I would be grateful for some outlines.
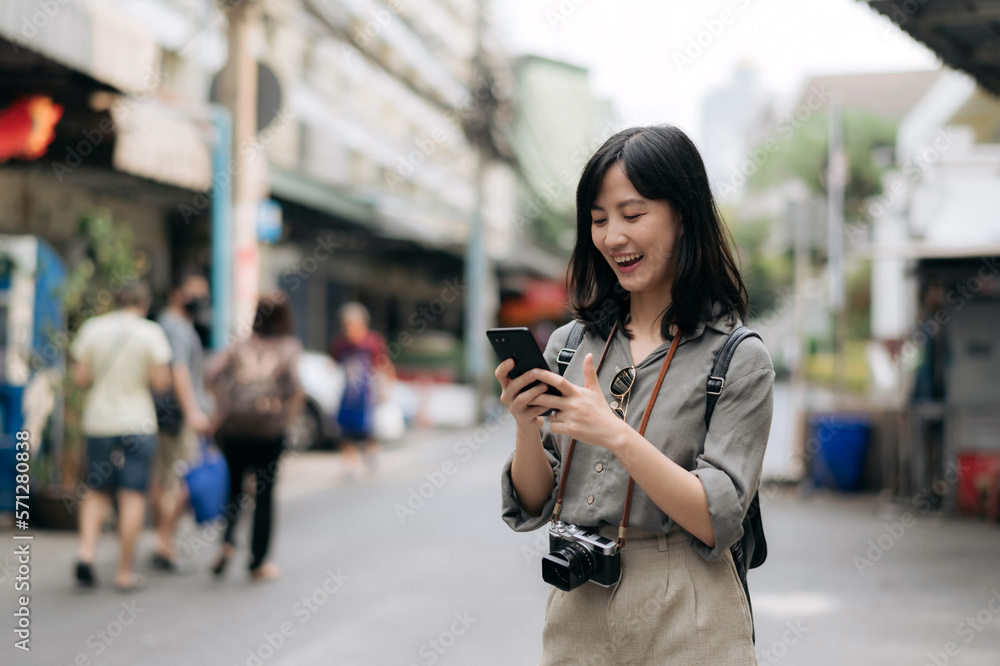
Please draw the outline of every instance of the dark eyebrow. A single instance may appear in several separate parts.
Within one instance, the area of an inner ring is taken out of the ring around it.
[[[621,201],[617,204],[617,208],[621,209],[625,207],[630,204],[637,204],[642,205],[646,203],[644,200],[633,198]],[[595,203],[591,205],[591,210],[605,211],[604,209]]]

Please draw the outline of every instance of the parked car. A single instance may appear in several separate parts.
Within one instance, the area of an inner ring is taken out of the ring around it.
[[[292,427],[287,443],[291,450],[302,451],[329,446],[337,436],[336,417],[345,383],[345,377],[342,368],[326,353],[309,351],[305,351],[300,358],[299,367],[300,380],[306,394],[305,405]]]
[[[294,423],[288,439],[288,449],[299,451],[332,447],[340,436],[336,420],[346,380],[344,371],[327,353],[306,351],[302,355],[299,365],[300,380],[306,394],[305,406]],[[417,408],[418,399],[414,389],[408,383],[396,381],[389,398],[392,406],[382,405],[376,413],[376,436],[382,441],[390,441],[402,436],[407,425],[412,421]]]

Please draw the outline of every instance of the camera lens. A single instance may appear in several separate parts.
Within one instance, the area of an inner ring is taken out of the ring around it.
[[[569,591],[589,580],[595,571],[595,561],[590,552],[583,545],[572,543],[543,557],[542,568],[544,581],[564,591]]]

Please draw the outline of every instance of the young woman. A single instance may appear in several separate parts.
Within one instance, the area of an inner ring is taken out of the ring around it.
[[[554,331],[544,353],[552,371],[538,370],[510,380],[511,360],[498,365],[495,374],[502,387],[501,400],[516,419],[516,446],[502,473],[503,519],[516,531],[534,530],[550,521],[569,441],[577,439],[559,520],[618,538],[630,476],[635,481],[618,582],[608,588],[589,582],[567,592],[552,588],[546,610],[542,664],[756,664],[749,607],[729,549],[741,535],[741,520],[758,486],[771,419],[773,371],[769,355],[758,338],[746,339],[736,350],[709,427],[705,428],[706,382],[722,344],[748,317],[747,294],[717,210],[700,155],[686,135],[674,126],[631,128],[612,136],[585,165],[577,191],[577,236],[568,274],[574,317],[585,325],[585,336],[563,377],[556,373],[556,356],[566,343],[572,323]],[[637,431],[665,361],[669,362],[642,436]],[[544,393],[550,384],[563,396]]]
[[[304,403],[304,393],[299,379],[298,362],[303,348],[295,337],[292,311],[283,293],[259,299],[250,338],[236,342],[212,362],[206,373],[205,383],[215,395],[217,403],[215,434],[227,461],[230,477],[229,496],[224,515],[225,528],[220,551],[212,567],[213,574],[221,578],[236,550],[234,533],[244,502],[244,481],[249,474],[254,476],[254,510],[249,571],[254,581],[268,581],[281,575],[278,567],[267,559],[271,539],[274,489],[279,463],[288,430]]]

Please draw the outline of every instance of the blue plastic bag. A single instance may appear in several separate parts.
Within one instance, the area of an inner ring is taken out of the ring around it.
[[[228,498],[229,484],[229,473],[225,458],[209,437],[201,437],[200,458],[192,463],[185,477],[191,504],[196,522],[200,524],[210,521],[222,515]]]

